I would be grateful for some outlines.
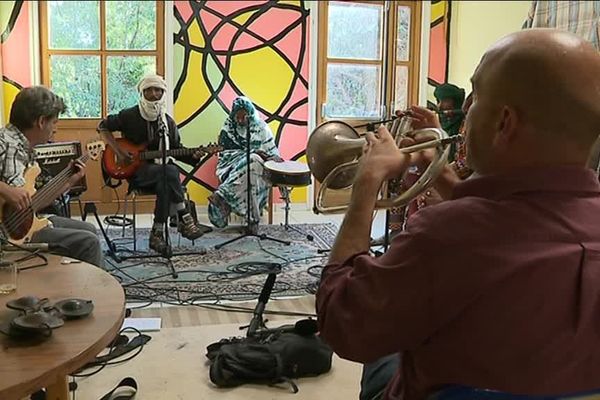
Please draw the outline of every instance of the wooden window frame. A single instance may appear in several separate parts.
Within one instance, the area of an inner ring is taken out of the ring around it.
[[[165,32],[165,5],[163,1],[156,0],[156,50],[106,50],[106,31],[105,27],[106,13],[106,0],[100,0],[99,4],[100,8],[100,50],[53,50],[49,49],[48,36],[49,23],[48,18],[48,5],[46,1],[39,1],[39,5],[41,69],[42,84],[50,87],[50,55],[87,55],[100,56],[101,102],[101,118],[72,118],[59,120],[59,127],[72,128],[96,128],[98,122],[108,114],[107,61],[107,56],[156,56],[156,68],[157,74],[164,76]]]
[[[317,76],[318,85],[316,110],[317,124],[327,120],[322,113],[323,105],[327,103],[327,68],[329,63],[342,63],[356,65],[374,65],[381,66],[381,78],[386,83],[379,89],[382,103],[386,108],[384,117],[389,117],[393,112],[393,107],[396,76],[396,66],[402,65],[408,67],[408,90],[407,101],[408,105],[417,103],[419,98],[420,72],[421,23],[422,15],[422,6],[420,2],[408,1],[379,1],[356,0],[345,2],[350,3],[381,4],[384,8],[384,19],[382,29],[383,33],[382,60],[345,59],[329,58],[327,53],[328,37],[328,12],[329,2],[319,2],[318,41],[318,48],[317,55],[318,59]],[[398,15],[399,6],[410,8],[411,13],[409,61],[397,61],[396,56],[396,45],[395,41]],[[335,118],[357,124],[374,119],[354,118]],[[385,10],[386,6],[388,15],[386,19]]]
[[[383,32],[382,61],[359,60],[364,66],[368,63],[382,66],[381,70],[382,78],[385,82],[380,89],[382,105],[386,107],[383,117],[388,119],[394,112],[396,69],[397,64],[408,66],[407,105],[417,104],[419,99],[420,77],[421,37],[422,7],[421,2],[392,0],[388,1],[349,0],[345,2],[373,4],[383,4],[384,10]],[[317,49],[317,90],[316,119],[317,125],[329,119],[325,118],[322,112],[323,106],[327,101],[327,66],[332,59],[328,58],[327,52],[328,38],[328,2],[319,2],[319,12]],[[398,9],[401,5],[411,9],[409,61],[398,61],[396,53],[396,37]],[[344,205],[349,203],[351,189],[333,190],[329,189],[324,199],[327,206]],[[368,119],[362,118],[335,118],[355,125],[379,119],[379,118]],[[315,180],[313,193],[315,200],[321,186],[319,182]],[[353,60],[344,59],[343,63],[358,64]],[[386,19],[385,7],[388,7]]]

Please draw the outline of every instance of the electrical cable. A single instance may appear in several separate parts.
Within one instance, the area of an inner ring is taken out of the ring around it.
[[[15,260],[16,264],[27,261],[33,258],[37,257],[41,259],[42,263],[29,266],[17,268],[20,271],[42,267],[48,265],[48,259],[44,254],[40,253],[39,249],[32,250],[8,240],[5,241],[10,245],[13,246],[29,253],[28,255]]]
[[[95,375],[101,371],[107,366],[121,364],[129,361],[139,355],[145,346],[142,341],[142,344],[136,348],[137,351],[133,354],[123,359],[117,360],[110,360],[103,362],[99,363],[95,366],[93,361],[87,364],[81,369],[70,375],[71,377],[80,378],[84,378],[89,377]],[[140,337],[143,335],[140,331],[135,328],[131,327],[127,327],[122,329],[121,329],[115,338],[111,343],[109,347],[108,355],[115,350],[117,341],[120,335],[129,331],[137,333],[136,337]],[[78,372],[95,367],[99,367],[97,369],[89,373],[82,374]]]

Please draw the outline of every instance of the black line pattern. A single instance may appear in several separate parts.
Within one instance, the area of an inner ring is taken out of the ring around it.
[[[279,126],[275,134],[275,141],[279,146],[288,126],[296,126],[307,127],[307,120],[292,119],[291,115],[295,110],[308,103],[308,80],[301,76],[301,70],[308,57],[306,34],[309,28],[309,11],[302,0],[297,5],[268,1],[262,4],[249,4],[245,7],[243,2],[237,2],[242,6],[227,16],[210,7],[213,1],[189,1],[193,15],[186,21],[177,8],[174,9],[174,16],[179,25],[179,31],[173,34],[174,45],[183,47],[183,68],[180,76],[176,78],[174,89],[174,98],[176,103],[188,73],[201,73],[204,81],[208,87],[211,94],[208,100],[183,121],[177,121],[180,129],[196,118],[215,102],[228,114],[231,104],[224,104],[219,95],[227,83],[237,95],[244,95],[239,86],[230,76],[231,60],[233,56],[250,53],[267,47],[276,53],[294,71],[288,92],[278,108],[272,113],[257,105],[257,109],[266,117],[265,122],[279,121]],[[276,9],[297,11],[297,18],[269,41],[248,27],[260,17]],[[300,25],[302,32],[298,61],[296,65],[285,53],[274,45]],[[227,50],[217,50],[212,45],[220,30],[225,24],[230,24],[237,29]],[[192,181],[211,191],[216,189],[194,175],[211,157],[207,157],[186,174],[184,184]],[[207,65],[210,56],[224,77],[215,88],[209,80]],[[191,43],[188,29],[196,21],[204,38],[205,45],[200,47]],[[247,34],[261,43],[253,47],[235,51],[234,49],[242,34]],[[201,12],[210,14],[220,20],[209,34],[201,18]],[[189,64],[192,52],[202,53],[201,71],[189,71]],[[292,104],[288,104],[298,81],[306,88],[306,96]],[[250,12],[254,13],[242,24],[234,20],[240,16]],[[305,155],[305,149],[290,157],[294,161]],[[225,56],[225,66],[219,61],[218,56]],[[282,114],[284,107],[288,107],[286,112]],[[269,70],[259,72],[269,74]]]

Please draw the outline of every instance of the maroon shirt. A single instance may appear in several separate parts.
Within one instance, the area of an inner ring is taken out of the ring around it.
[[[600,388],[600,186],[593,170],[574,167],[557,167],[526,171],[516,176],[477,177],[462,182],[455,188],[453,200],[422,209],[411,218],[406,231],[394,238],[391,247],[383,256],[376,258],[363,254],[354,257],[342,265],[327,265],[316,298],[321,335],[341,357],[365,363],[395,352],[402,352],[402,366],[386,390],[388,399],[422,399],[446,384],[460,384],[521,394],[560,394]]]

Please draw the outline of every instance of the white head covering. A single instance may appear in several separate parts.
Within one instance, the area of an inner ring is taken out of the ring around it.
[[[150,122],[158,120],[160,118],[165,131],[165,138],[166,150],[169,150],[170,146],[169,135],[169,129],[166,116],[166,98],[165,93],[158,101],[150,101],[145,98],[143,93],[145,89],[153,87],[159,88],[166,92],[167,88],[167,85],[164,79],[158,75],[145,75],[136,86],[140,96],[139,103],[140,113],[143,119]],[[163,141],[160,141],[159,150],[162,150]],[[161,159],[154,162],[161,163]]]
[[[148,121],[156,121],[160,115],[164,120],[164,115],[166,111],[166,97],[164,93],[160,100],[154,101],[146,100],[143,94],[144,90],[151,87],[156,87],[161,89],[166,92],[167,88],[167,85],[164,79],[158,75],[147,75],[141,79],[137,86],[140,97],[139,102],[139,109],[143,118]]]

